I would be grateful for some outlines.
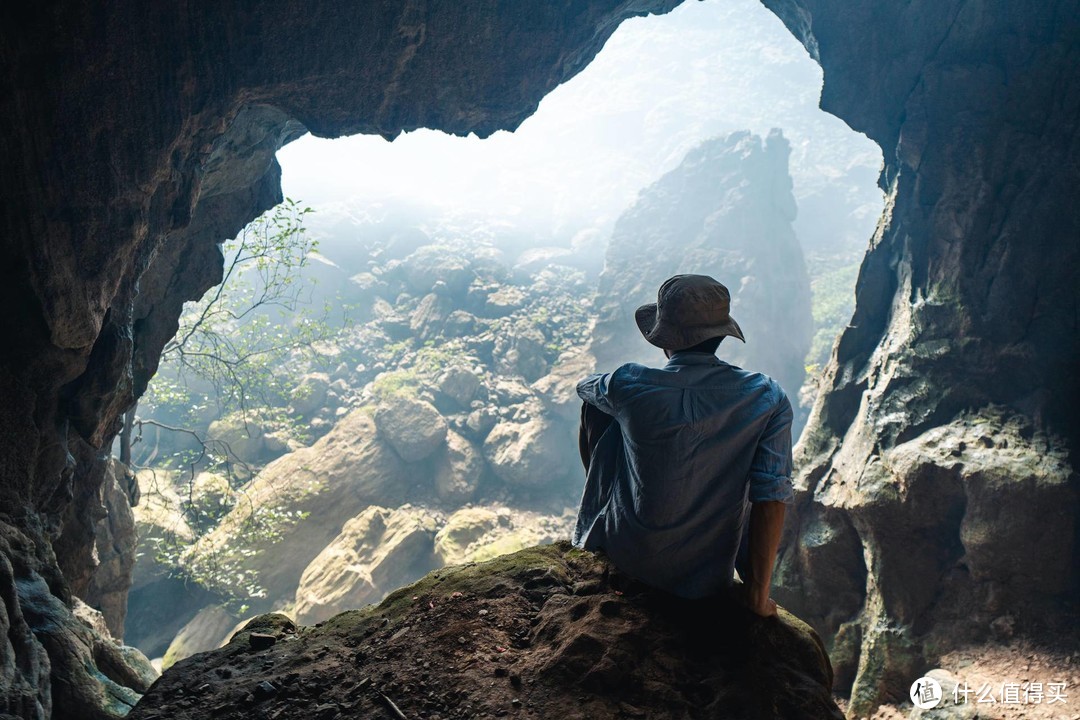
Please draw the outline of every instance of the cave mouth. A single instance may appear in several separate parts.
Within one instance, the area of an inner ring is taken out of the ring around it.
[[[277,275],[256,260],[229,277],[221,291],[235,303],[221,328],[241,354],[261,337],[290,336],[290,350],[251,375],[262,399],[245,403],[215,371],[170,364],[168,353],[139,410],[143,433],[132,451],[143,499],[136,517],[156,530],[146,534],[129,601],[125,640],[167,665],[220,642],[250,613],[285,608],[305,624],[371,601],[443,564],[481,559],[568,534],[580,482],[561,454],[572,453],[576,406],[566,395],[566,379],[587,366],[574,352],[659,363],[659,354],[633,332],[616,343],[597,329],[624,322],[609,310],[648,301],[660,278],[693,264],[723,281],[750,297],[803,281],[806,292],[789,294],[774,315],[799,315],[802,327],[767,326],[762,353],[787,356],[804,417],[813,397],[813,380],[852,309],[856,271],[884,202],[876,183],[882,156],[876,144],[817,108],[822,71],[780,21],[757,1],[685,3],[667,15],[627,20],[585,70],[549,94],[518,130],[480,139],[418,129],[389,142],[377,136],[297,139],[278,152],[286,203],[243,231],[249,245],[226,244],[226,268],[253,247],[285,253],[293,275]],[[283,281],[296,293],[249,314],[244,311]],[[306,239],[290,252],[268,239],[276,226]],[[345,555],[364,568],[360,579],[334,563]],[[334,487],[347,476],[363,490],[348,497]],[[164,427],[193,429],[210,443],[197,443]],[[744,231],[752,241],[722,245],[717,239]],[[220,295],[213,289],[188,314]],[[753,353],[736,363],[756,367]]]

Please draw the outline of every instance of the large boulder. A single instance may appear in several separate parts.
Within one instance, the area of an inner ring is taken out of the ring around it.
[[[209,706],[224,720],[251,717],[250,693],[257,693],[259,712],[271,717],[297,713],[296,708],[324,708],[329,718],[346,702],[351,716],[372,718],[386,714],[391,699],[399,717],[497,717],[516,713],[541,718],[769,718],[844,719],[831,695],[832,671],[820,639],[809,626],[781,608],[777,618],[763,619],[726,600],[680,601],[632,582],[599,556],[558,545],[527,550],[486,563],[441,569],[387,597],[381,605],[338,615],[320,626],[297,631],[280,615],[256,617],[222,649],[188,658],[167,671],[130,716],[134,720],[168,717],[174,720],[201,720]],[[269,650],[252,652],[250,627],[282,638]],[[358,689],[360,678],[377,678],[379,693]],[[203,687],[195,705],[188,694],[191,687]]]
[[[403,395],[397,395],[380,404],[375,414],[375,421],[379,434],[405,462],[416,462],[427,457],[444,444],[447,433],[447,423],[436,408],[428,402]]]
[[[346,523],[339,534],[305,569],[296,593],[295,614],[297,621],[303,623],[320,622],[344,610],[359,608],[382,599],[389,592],[420,577],[433,568],[432,543],[437,523],[436,517],[427,511],[407,505],[393,510],[379,507],[370,507]]]
[[[397,505],[402,499],[405,486],[404,464],[396,453],[380,439],[368,409],[358,409],[343,417],[331,431],[313,445],[284,456],[266,466],[250,483],[238,490],[239,503],[214,530],[201,539],[187,559],[196,573],[207,574],[233,591],[249,595],[252,580],[266,594],[252,599],[252,606],[269,607],[274,601],[291,601],[304,569],[338,534],[345,522],[372,504]],[[228,573],[215,572],[213,568],[228,568]]]
[[[455,565],[470,561],[469,550],[472,545],[500,526],[500,517],[493,509],[481,507],[461,508],[450,516],[434,538],[434,553],[443,565]]]
[[[330,387],[330,379],[327,373],[310,373],[303,376],[300,381],[293,389],[290,394],[290,403],[294,412],[304,417],[309,417],[317,413],[325,407]]]
[[[167,649],[163,657],[162,668],[166,669],[177,662],[196,653],[214,649],[222,645],[228,638],[232,629],[236,626],[237,619],[220,605],[215,604],[204,608],[179,631]]]
[[[257,464],[262,460],[265,451],[264,432],[260,424],[256,419],[237,411],[211,423],[207,432],[207,445],[212,450],[226,456],[231,463],[250,464]]]
[[[436,456],[434,474],[434,486],[438,498],[447,504],[459,505],[470,500],[475,493],[483,476],[485,465],[481,454],[470,441],[455,432],[451,431],[447,434],[445,448],[442,453]]]
[[[420,248],[406,258],[404,262],[406,277],[409,286],[415,293],[424,295],[439,287],[440,293],[448,295],[458,295],[465,292],[473,278],[473,272],[468,258],[447,247],[436,245],[429,245]]]
[[[503,421],[496,425],[486,437],[483,447],[484,456],[497,477],[508,485],[526,488],[539,488],[550,484],[564,475],[568,467],[568,459],[576,451],[557,428],[540,414],[525,422]]]

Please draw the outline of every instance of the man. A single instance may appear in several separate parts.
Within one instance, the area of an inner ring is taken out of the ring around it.
[[[669,362],[661,369],[629,363],[610,373],[591,375],[576,386],[583,404],[580,449],[588,476],[574,536],[575,546],[603,550],[617,567],[649,585],[692,600],[731,589],[736,566],[743,583],[743,602],[759,616],[776,615],[776,606],[769,596],[773,566],[784,520],[785,505],[793,502],[791,444],[792,407],[781,387],[765,374],[748,372],[719,360],[715,353],[723,337],[732,336],[746,342],[740,327],[729,315],[730,296],[726,287],[707,275],[678,275],[662,283],[656,303],[637,308],[635,321],[647,341],[664,350]]]

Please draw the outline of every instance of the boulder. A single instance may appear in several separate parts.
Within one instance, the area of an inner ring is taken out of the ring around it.
[[[482,387],[481,379],[474,372],[467,368],[459,366],[453,366],[444,371],[437,381],[439,390],[464,408],[468,408],[472,400],[476,398]]]
[[[404,259],[406,277],[409,287],[415,292],[422,295],[431,292],[440,281],[443,294],[458,295],[465,292],[474,276],[468,259],[450,248],[437,245],[429,245],[420,248]]]
[[[485,458],[498,478],[509,485],[530,488],[542,487],[561,477],[568,467],[567,461],[576,451],[557,429],[541,415],[526,422],[502,421],[491,430],[484,442],[483,450]]]
[[[469,550],[472,545],[489,533],[499,527],[500,521],[498,514],[489,508],[470,507],[459,510],[451,515],[444,526],[440,528],[434,539],[434,551],[436,556],[443,565],[455,565],[470,561]]]
[[[548,363],[546,358],[547,348],[547,340],[543,332],[529,321],[519,321],[505,328],[497,335],[493,352],[496,368],[499,372],[510,375],[520,375],[529,383],[539,378],[547,371]]]
[[[294,412],[304,417],[308,417],[315,414],[325,406],[330,385],[330,377],[325,373],[310,373],[304,375],[290,394],[290,402]]]
[[[372,504],[399,504],[405,489],[405,467],[398,455],[380,439],[368,408],[352,411],[311,447],[300,449],[267,465],[253,480],[238,491],[240,501],[215,529],[202,538],[188,560],[196,568],[229,567],[232,573],[220,580],[243,579],[242,573],[252,573],[266,596],[251,598],[253,607],[268,608],[276,601],[291,601],[303,570],[338,534],[345,522]],[[247,596],[245,586],[235,588]]]
[[[580,419],[581,400],[577,394],[576,387],[578,382],[590,374],[596,372],[596,360],[586,349],[578,349],[562,353],[551,369],[549,373],[532,383],[531,387],[551,411],[562,420],[576,426]]]
[[[379,434],[405,462],[416,462],[427,457],[444,444],[447,432],[447,425],[445,420],[434,406],[425,401],[403,395],[398,395],[381,403],[375,414],[375,421]]]
[[[222,645],[229,637],[232,630],[236,625],[237,619],[221,606],[214,604],[203,609],[180,630],[164,654],[162,666],[164,670],[175,663],[196,653],[214,649]]]
[[[428,717],[432,706],[450,709],[440,716],[503,716],[518,712],[540,718],[784,718],[844,720],[831,694],[832,671],[820,639],[810,627],[782,608],[777,618],[760,618],[728,600],[687,601],[654,592],[624,576],[601,557],[559,544],[526,550],[485,563],[440,569],[389,596],[380,605],[337,615],[318,627],[301,629],[288,641],[275,644],[272,656],[251,650],[250,628],[285,622],[281,616],[258,616],[221,649],[191,657],[168,670],[129,717],[133,720],[167,717],[177,720],[202,719],[208,706],[227,719],[251,716],[244,695],[264,682],[279,686],[286,667],[297,687],[316,688],[318,702],[329,706],[328,717],[340,712],[334,705],[348,703],[351,717],[387,716],[385,695],[357,691],[355,678],[378,678],[379,687],[391,688],[398,717]],[[295,695],[266,693],[257,708],[268,717],[296,714]],[[189,691],[221,672],[229,672],[229,682],[210,682],[192,706]],[[336,671],[350,680],[331,680]]]
[[[436,493],[440,500],[453,505],[459,505],[471,499],[480,483],[484,470],[484,459],[470,441],[453,431],[448,431],[444,450],[436,457],[434,471],[434,484]]]
[[[359,608],[382,599],[388,592],[415,580],[433,568],[432,543],[437,522],[436,517],[427,511],[407,505],[393,510],[379,507],[370,507],[346,523],[339,534],[305,569],[296,592],[295,610],[297,621],[303,623],[321,622],[344,610]]]
[[[230,461],[248,464],[258,464],[263,458],[265,449],[263,428],[255,419],[237,411],[211,423],[207,432],[207,445],[213,450],[228,456]]]

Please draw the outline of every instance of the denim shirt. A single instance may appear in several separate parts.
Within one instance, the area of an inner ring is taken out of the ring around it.
[[[791,439],[792,407],[781,387],[768,376],[742,370],[706,353],[677,352],[662,369],[627,363],[611,373],[591,375],[576,386],[580,398],[616,419],[600,439],[592,455],[573,543],[588,549],[603,549],[612,561],[625,572],[653,586],[693,599],[717,593],[732,582],[735,558],[746,530],[750,503],[766,501],[793,503]]]

